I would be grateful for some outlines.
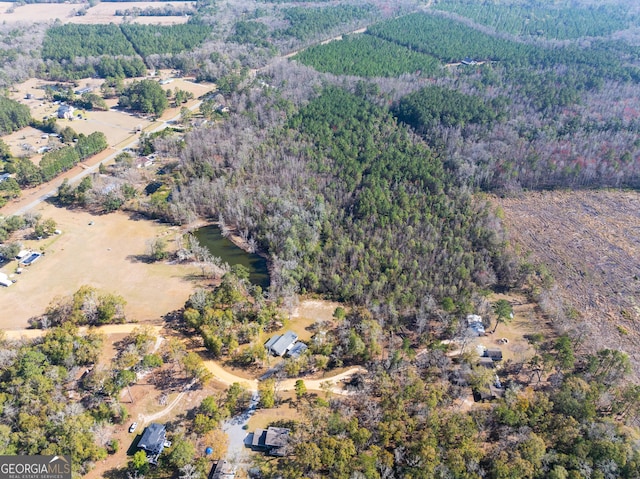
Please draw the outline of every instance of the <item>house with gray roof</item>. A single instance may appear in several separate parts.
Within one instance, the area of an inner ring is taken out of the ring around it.
[[[285,448],[288,444],[289,440],[290,429],[279,427],[270,427],[266,429],[257,429],[254,433],[251,443],[251,448],[254,450],[264,452],[269,455],[276,456],[285,456]]]
[[[289,352],[296,342],[298,338],[297,334],[291,331],[288,331],[283,334],[274,336],[268,340],[265,344],[265,346],[270,353],[276,356],[284,356],[288,352]]]
[[[151,423],[145,430],[137,446],[140,449],[144,450],[147,454],[148,459],[151,464],[157,464],[158,459],[164,448],[170,446],[170,442],[166,441],[166,430],[164,425],[157,423]]]

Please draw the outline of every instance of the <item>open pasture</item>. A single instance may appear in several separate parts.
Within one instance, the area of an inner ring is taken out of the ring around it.
[[[0,310],[11,313],[0,315],[0,329],[21,329],[28,326],[28,320],[45,312],[47,305],[57,297],[69,297],[83,285],[90,285],[102,291],[121,295],[128,302],[124,309],[128,318],[140,322],[159,320],[166,313],[182,307],[196,285],[190,278],[197,277],[200,270],[188,265],[173,265],[162,262],[149,264],[141,260],[146,250],[146,242],[155,237],[164,237],[171,244],[179,230],[152,221],[132,219],[128,214],[120,212],[107,215],[96,216],[82,210],[67,210],[43,203],[32,212],[41,214],[45,218],[53,218],[62,233],[43,240],[23,240],[24,248],[45,252],[45,256],[19,274],[15,274],[16,261],[5,264],[0,270],[18,281],[10,287],[0,289]]]
[[[193,6],[194,2],[179,2],[175,3],[169,2],[112,2],[103,3],[101,2],[88,9],[85,15],[81,16],[77,16],[68,19],[68,23],[89,24],[103,24],[114,23],[118,24],[123,22],[125,18],[129,21],[142,24],[155,24],[168,25],[184,23],[188,22],[189,16],[140,16],[132,17],[116,16],[114,12],[119,11],[138,9],[142,10],[149,7],[157,8],[167,6],[177,6],[186,8]]]
[[[175,4],[168,2],[127,2],[99,3],[93,7],[87,9],[86,14],[80,15],[75,14],[87,4],[62,3],[30,4],[17,6],[12,2],[0,2],[0,20],[9,23],[20,23],[24,22],[35,23],[50,23],[58,19],[63,23],[90,24],[107,24],[111,23],[120,24],[126,19],[134,23],[169,25],[186,23],[190,16],[147,16],[127,17],[114,15],[116,10],[144,9],[148,7],[156,7]],[[179,2],[177,5],[187,7],[193,5],[193,2]]]
[[[71,17],[75,17],[76,11],[83,7],[79,4],[59,3],[37,4],[28,4],[17,6],[12,2],[0,2],[0,21],[10,23],[51,23],[57,19],[67,23]]]
[[[57,141],[55,138],[43,135],[41,131],[31,127],[26,127],[9,135],[3,136],[2,139],[9,147],[12,155],[16,157],[29,157],[37,165],[42,155],[36,152],[41,148]]]

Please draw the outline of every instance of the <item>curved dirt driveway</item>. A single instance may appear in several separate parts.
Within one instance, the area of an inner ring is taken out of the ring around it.
[[[227,385],[239,383],[250,391],[254,392],[258,390],[258,380],[239,376],[225,369],[214,360],[206,360],[202,363],[212,374],[215,379]],[[329,390],[334,393],[346,395],[348,393],[338,385],[339,382],[350,378],[357,373],[367,372],[364,368],[357,366],[333,376],[316,379],[303,379],[307,390],[323,391],[323,383],[332,383]],[[128,334],[141,327],[149,327],[154,334],[159,336],[163,328],[159,325],[155,325],[132,323],[99,326],[95,329],[107,335],[114,334]],[[4,330],[5,338],[9,340],[33,339],[42,337],[47,330],[33,329],[24,329],[20,330]],[[292,378],[281,381],[276,388],[280,391],[288,391],[295,390],[295,384],[298,378]],[[164,413],[173,408],[180,399],[176,398],[169,407],[165,409]],[[89,328],[85,326],[79,328],[79,332],[86,332]],[[186,390],[178,396],[181,398]]]
[[[259,382],[255,379],[250,379],[238,376],[220,366],[216,361],[208,360],[203,363],[213,375],[215,379],[227,385],[235,383],[239,383],[249,390],[253,392],[257,391]],[[307,390],[323,391],[322,383],[332,383],[329,391],[339,394],[349,394],[337,385],[341,381],[350,378],[357,373],[366,372],[366,369],[359,367],[353,367],[341,373],[333,376],[317,379],[303,379]],[[290,391],[295,390],[295,384],[298,378],[292,378],[281,381],[277,386],[277,391]]]

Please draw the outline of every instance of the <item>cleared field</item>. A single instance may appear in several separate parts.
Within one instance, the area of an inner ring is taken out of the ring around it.
[[[91,24],[95,24],[122,23],[125,18],[135,23],[146,24],[154,24],[169,25],[173,24],[186,23],[190,17],[187,16],[145,16],[131,17],[115,16],[116,10],[133,10],[134,8],[143,9],[150,7],[156,8],[160,7],[169,6],[190,7],[194,5],[194,2],[180,2],[176,3],[168,2],[116,2],[114,3],[99,3],[88,9],[86,15],[82,16],[77,16],[68,19],[68,23]]]
[[[170,80],[170,83],[163,84],[162,88],[166,90],[172,89],[174,92],[176,88],[193,93],[194,97],[196,98],[209,92],[214,90],[216,88],[215,84],[209,83],[195,83],[192,79],[184,78],[175,78]]]
[[[74,17],[76,11],[82,8],[82,4],[51,3],[53,4],[28,4],[14,7],[14,3],[6,2],[0,2],[0,12],[2,12],[2,21],[9,23],[25,22],[34,23],[50,23],[58,19],[64,22],[68,21],[70,17]],[[13,11],[7,12],[13,7]]]
[[[107,138],[108,145],[115,145],[131,137],[134,133],[135,128],[139,126],[144,129],[151,121],[119,111],[87,111],[81,113],[84,118],[71,120],[65,119],[59,119],[58,124],[62,127],[69,126],[78,133],[82,133],[88,135],[96,131],[100,131],[104,133]]]
[[[96,131],[102,131],[107,138],[108,145],[115,145],[131,137],[132,133],[137,126],[143,128],[149,125],[150,121],[119,111],[79,111],[83,119],[74,118],[74,120],[58,119],[58,124],[62,127],[69,126],[77,132],[87,135]],[[13,86],[10,97],[30,107],[32,117],[40,120],[47,116],[56,116],[59,105],[44,99],[46,86],[56,83],[33,79]],[[29,129],[26,135],[20,131],[15,142],[12,138],[15,134],[2,138],[13,142],[12,154],[21,154],[21,144],[25,142],[32,145],[36,151],[42,144],[42,133],[37,130]],[[77,81],[78,88],[91,87],[94,91],[99,93],[99,88],[104,80],[88,78]],[[107,101],[108,105],[115,106],[117,99]],[[22,136],[28,136],[27,141],[21,141]],[[33,98],[27,99],[28,93]],[[34,138],[32,132],[36,132]]]
[[[511,238],[522,251],[522,256],[532,263],[543,263],[556,281],[550,293],[545,294],[544,300],[551,320],[560,328],[573,327],[589,336],[588,347],[594,349],[607,347],[626,350],[636,368],[636,372],[640,371],[640,332],[637,327],[640,316],[640,214],[640,193],[632,191],[580,191],[576,192],[544,192],[528,193],[520,197],[495,200],[503,209]],[[578,312],[578,319],[566,320],[567,309],[572,307]]]
[[[26,247],[44,251],[46,255],[19,275],[12,276],[19,281],[9,288],[0,288],[0,311],[11,313],[0,315],[0,329],[20,329],[28,326],[28,319],[41,314],[55,297],[72,295],[82,285],[90,285],[104,291],[122,295],[127,302],[125,311],[129,319],[144,322],[157,320],[167,313],[183,306],[196,284],[199,270],[191,266],[160,263],[148,264],[139,260],[140,256],[145,254],[147,240],[163,235],[171,245],[177,230],[151,221],[131,219],[127,214],[119,212],[107,215],[95,216],[83,211],[61,209],[48,204],[42,204],[34,212],[55,220],[62,234],[41,241],[27,240],[23,242]],[[15,260],[0,269],[4,273],[13,275],[17,264]]]
[[[17,6],[12,2],[0,2],[0,8],[1,20],[8,23],[28,22],[33,23],[51,23],[57,19],[65,23],[90,24],[106,24],[111,23],[120,24],[126,19],[134,23],[167,25],[187,23],[189,16],[145,16],[131,17],[115,16],[115,11],[137,8],[143,9],[150,6],[155,7],[173,4],[169,2],[133,2],[99,3],[95,6],[88,9],[85,15],[75,15],[80,10],[87,4],[50,3],[46,4],[30,4]],[[178,2],[179,6],[192,6],[194,2]]]
[[[43,132],[28,126],[9,135],[3,136],[2,140],[8,145],[13,156],[18,157],[25,157],[29,156],[34,163],[38,164],[43,154],[37,154],[38,149],[49,144],[58,143],[58,140],[51,137],[44,138]]]

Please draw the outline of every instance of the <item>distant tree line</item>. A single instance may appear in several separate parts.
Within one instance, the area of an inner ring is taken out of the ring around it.
[[[0,96],[0,134],[4,135],[18,130],[28,125],[32,121],[29,107],[4,96]]]
[[[545,38],[561,40],[588,37],[608,36],[617,31],[626,29],[638,22],[638,16],[630,13],[627,9],[619,5],[599,5],[566,7],[550,5],[542,6],[536,2],[527,2],[530,4],[499,4],[491,2],[483,2],[440,0],[434,5],[435,9],[451,12],[473,20],[481,24],[494,28],[498,31],[520,36],[540,36]]]
[[[370,4],[356,5],[339,5],[335,6],[318,8],[300,7],[291,7],[283,10],[284,19],[289,22],[290,26],[279,31],[279,35],[286,36],[291,36],[301,40],[307,40],[316,37],[320,34],[329,32],[336,27],[351,22],[362,19],[373,14],[376,9]]]
[[[437,59],[429,55],[411,50],[392,42],[368,35],[353,35],[340,41],[336,41],[323,45],[313,46],[304,50],[295,56],[295,60],[312,67],[321,72],[326,72],[338,75],[353,75],[363,77],[396,77],[406,73],[414,73],[418,72],[423,76],[436,76],[440,73],[441,65]]]

